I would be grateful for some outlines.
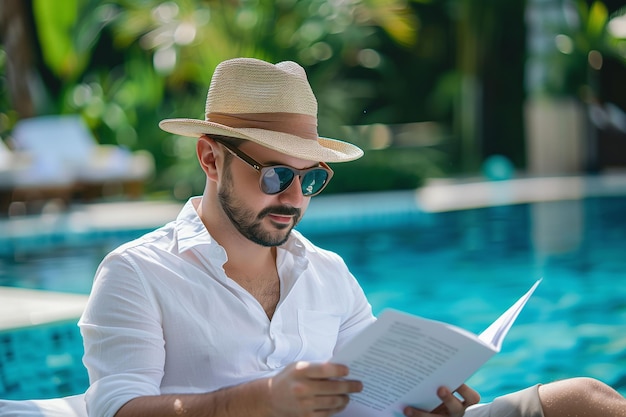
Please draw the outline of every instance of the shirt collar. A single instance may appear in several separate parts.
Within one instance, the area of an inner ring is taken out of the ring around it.
[[[204,224],[198,215],[196,208],[200,201],[201,197],[191,197],[181,210],[176,219],[179,251],[183,252],[198,246],[205,245],[224,250],[219,243],[214,240],[207,230]],[[301,258],[304,262],[306,259],[306,241],[302,235],[293,229],[287,240],[279,249],[286,251],[296,258]]]
[[[183,252],[200,245],[219,246],[217,242],[211,237],[202,221],[197,213],[196,208],[200,201],[201,197],[192,197],[186,203],[178,215],[176,221],[177,237],[179,250]]]

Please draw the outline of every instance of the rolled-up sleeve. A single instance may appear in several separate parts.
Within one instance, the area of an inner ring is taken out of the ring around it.
[[[90,386],[86,394],[87,407],[90,415],[112,417],[126,403],[137,396],[156,395],[160,393],[159,387],[163,376],[163,365],[165,358],[165,353],[160,311],[154,298],[146,288],[141,271],[128,259],[118,252],[108,255],[98,269],[89,301],[79,323],[84,342],[85,353],[83,360],[89,374]]]

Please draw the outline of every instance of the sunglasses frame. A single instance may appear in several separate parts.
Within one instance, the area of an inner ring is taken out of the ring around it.
[[[305,194],[304,190],[301,189],[304,197],[312,197],[321,193],[329,183],[334,173],[332,169],[324,162],[319,162],[318,166],[313,167],[300,170],[286,165],[263,165],[233,145],[221,140],[217,140],[215,141],[221,144],[233,155],[237,157],[255,170],[260,174],[259,181],[259,186],[262,192],[268,195],[277,195],[287,190],[291,185],[297,175],[301,180],[307,173],[314,170],[321,169],[327,172],[328,176],[321,188],[314,193],[310,194]],[[293,178],[285,188],[275,193],[268,193],[263,190],[263,181],[265,171],[277,168],[285,168],[293,172],[294,174]]]

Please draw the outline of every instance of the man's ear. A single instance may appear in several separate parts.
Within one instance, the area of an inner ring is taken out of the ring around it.
[[[223,162],[223,158],[218,160],[218,156],[221,152],[220,146],[216,141],[205,135],[203,135],[198,139],[196,149],[199,162],[201,167],[206,174],[208,179],[217,180],[220,168],[219,164]]]

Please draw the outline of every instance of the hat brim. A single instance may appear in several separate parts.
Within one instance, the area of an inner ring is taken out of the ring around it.
[[[303,138],[286,133],[254,128],[235,128],[220,124],[197,119],[178,118],[161,120],[159,127],[163,130],[170,133],[197,138],[205,134],[213,134],[227,136],[252,141],[279,152],[302,159],[320,162],[345,162],[357,159],[363,155],[363,151],[355,145],[336,139],[319,137],[317,141]]]

